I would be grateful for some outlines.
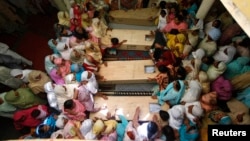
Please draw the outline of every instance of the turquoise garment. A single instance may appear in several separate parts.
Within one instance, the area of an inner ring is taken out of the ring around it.
[[[193,27],[196,23],[195,22],[196,13],[198,9],[198,7],[196,3],[192,4],[188,9],[187,7],[187,11],[190,17],[187,22],[189,26],[189,28]]]
[[[84,70],[77,72],[75,75],[77,81],[80,82],[81,82],[81,75]]]
[[[250,87],[249,87],[245,89],[241,92],[237,93],[237,95],[236,99],[240,101],[245,104],[249,109],[250,107]]]
[[[227,68],[226,70],[223,74],[223,76],[227,79],[231,80],[232,78],[236,76],[244,73],[250,71],[250,65],[248,65],[250,61],[250,58],[248,57],[238,57],[238,58],[232,61],[228,64],[227,63]]]
[[[76,64],[78,63],[73,63],[72,65],[71,63],[70,70],[71,68],[71,73],[74,73],[81,72],[85,71],[82,65]]]
[[[175,81],[174,81],[169,84],[168,85],[166,89],[160,92],[160,96],[157,96],[158,100],[158,102],[161,106],[162,105],[167,101],[169,102],[171,106],[173,106],[179,104],[181,99],[183,95],[185,90],[185,86],[183,81],[181,80],[177,80],[180,84],[181,87],[179,91],[174,90],[174,85],[173,85]]]
[[[57,130],[56,123],[56,119],[54,117],[55,114],[52,114],[46,118],[43,122],[43,123],[38,126],[37,126],[36,130],[36,134],[37,134],[39,138],[50,138],[51,134]],[[43,133],[42,133],[39,131],[42,126],[43,126],[46,125],[50,126],[49,130],[47,132]]]
[[[124,136],[126,128],[128,124],[128,120],[122,115],[119,115],[119,119],[121,120],[121,123],[118,123],[116,128],[117,136],[117,141],[123,141]]]
[[[49,73],[50,75],[51,70],[54,68],[56,68],[56,65],[51,61],[50,57],[51,55],[47,55],[45,58],[44,62],[45,64],[45,69],[48,75]],[[59,57],[58,55],[54,54],[53,53],[52,56]]]
[[[188,132],[187,131],[186,127],[187,128],[185,124],[182,124],[179,130],[180,137],[180,141],[196,141],[198,139],[199,135],[199,131],[195,125],[191,122],[189,122],[192,127],[193,125],[194,129]]]
[[[158,86],[158,84],[156,85],[152,88],[153,93],[151,94],[154,96],[160,96],[159,84]]]
[[[229,116],[225,116],[223,117],[222,117],[218,123],[222,125],[228,125],[232,124],[232,121],[230,117]]]
[[[57,50],[56,45],[51,41],[55,39],[50,39],[48,42],[48,46],[51,47],[49,48],[53,50],[54,54],[56,54],[60,55],[60,52]]]

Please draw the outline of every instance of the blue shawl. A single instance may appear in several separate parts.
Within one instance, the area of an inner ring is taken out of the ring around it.
[[[183,81],[181,80],[176,80],[180,83],[181,87],[179,91],[176,91],[174,88],[174,81],[169,84],[168,85],[165,90],[164,90],[160,92],[160,96],[157,96],[158,100],[158,102],[161,106],[162,105],[167,101],[170,102],[171,107],[172,106],[180,103],[180,101],[183,95],[185,90],[185,86]]]

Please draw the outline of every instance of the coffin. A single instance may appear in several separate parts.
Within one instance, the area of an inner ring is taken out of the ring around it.
[[[110,22],[112,23],[125,24],[132,25],[149,26],[155,26],[154,21],[149,21],[148,18],[157,14],[158,10],[157,8],[142,8],[140,9],[133,9],[125,11],[126,10],[114,10],[109,12],[109,15],[114,18],[110,18]]]
[[[108,100],[104,100],[104,99],[100,97],[96,97],[94,98],[95,102],[95,107],[99,107],[103,106],[104,108],[106,105],[106,109],[100,111],[95,113],[90,113],[90,118],[92,119],[95,117],[106,119],[107,112],[109,112],[113,115],[114,115],[117,120],[119,120],[118,116],[115,114],[123,114],[128,120],[132,120],[135,112],[136,107],[138,107],[139,106],[141,110],[139,120],[141,121],[145,121],[152,120],[152,116],[158,112],[150,111],[150,104],[157,104],[157,99],[153,99],[149,96],[108,96]]]
[[[103,81],[98,81],[99,84],[124,84],[133,83],[153,83],[152,81],[148,81],[149,76],[151,78],[152,78],[156,76],[159,72],[155,66],[154,65],[152,60],[128,60],[126,61],[107,61],[107,66],[101,65],[98,73],[103,76],[107,80]]]
[[[149,49],[153,43],[154,39],[154,37],[150,35],[150,30],[144,30],[122,29],[113,29],[112,31],[108,31],[107,34],[111,36],[109,37],[115,37],[119,39],[119,41],[126,40],[128,41],[124,43],[123,44],[123,45],[116,49],[121,50],[138,50],[145,51],[149,50]]]

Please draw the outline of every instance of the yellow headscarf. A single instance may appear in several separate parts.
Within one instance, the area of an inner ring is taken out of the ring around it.
[[[94,123],[93,128],[94,129],[92,129],[94,134],[97,135],[99,135],[103,130],[105,126],[102,120],[98,120]]]
[[[70,20],[69,13],[65,11],[59,11],[57,14],[57,15],[59,22],[58,22],[60,25],[64,25],[68,27],[70,26]]]

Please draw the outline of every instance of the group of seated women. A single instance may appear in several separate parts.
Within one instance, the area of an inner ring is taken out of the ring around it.
[[[106,49],[118,46],[122,43],[116,40],[113,44],[110,36],[110,43],[103,43],[101,38],[106,38],[106,31],[110,29],[105,22],[100,11],[90,2],[86,2],[86,10],[72,1],[72,11],[58,11],[59,22],[54,25],[56,36],[47,42],[53,53],[46,56],[44,60],[45,71],[38,70],[2,67],[6,80],[13,86],[13,90],[2,93],[0,99],[0,112],[13,112],[14,125],[17,130],[23,131],[28,128],[33,129],[20,138],[30,139],[39,138],[53,138],[120,141],[137,140],[198,140],[202,126],[202,120],[207,117],[215,124],[249,124],[250,120],[248,112],[250,105],[249,93],[250,47],[250,37],[242,36],[244,32],[235,35],[236,32],[228,32],[238,23],[233,23],[225,27],[222,16],[218,16],[212,20],[210,26],[194,16],[197,11],[198,6],[194,0],[189,0],[188,2],[176,3],[159,2],[160,15],[148,18],[159,22],[156,30],[151,32],[156,37],[149,53],[159,72],[154,78],[148,78],[156,83],[151,97],[157,99],[160,106],[166,106],[170,107],[155,113],[151,121],[138,122],[141,107],[135,107],[134,120],[128,121],[125,116],[117,112],[115,116],[108,113],[106,119],[96,118],[90,120],[89,115],[109,107],[94,107],[94,97],[99,96],[108,101],[107,96],[99,92],[98,81],[105,81],[105,76],[98,75],[99,65],[103,63],[108,67],[107,63],[102,61]],[[228,103],[237,100],[248,110],[237,110]],[[118,116],[119,122],[113,117]],[[72,18],[67,18],[68,13]],[[202,29],[207,25],[206,30]]]

